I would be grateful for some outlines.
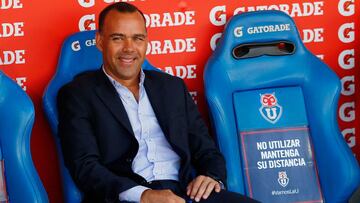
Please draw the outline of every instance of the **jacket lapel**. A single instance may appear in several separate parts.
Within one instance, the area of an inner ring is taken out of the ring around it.
[[[127,113],[117,92],[105,74],[104,74],[102,69],[100,69],[97,73],[97,78],[98,84],[95,90],[96,93],[102,102],[107,106],[110,111],[114,116],[127,130],[131,135],[134,135]]]
[[[163,87],[160,81],[154,81],[157,79],[154,79],[151,75],[150,71],[146,71],[144,70],[146,76],[145,77],[144,86],[150,102],[160,126],[166,137],[168,134],[168,128],[165,109],[164,106],[164,95],[160,95],[163,93]]]
[[[145,76],[144,86],[150,102],[156,116],[158,120],[160,126],[165,136],[175,152],[179,155],[184,163],[188,160],[187,151],[186,145],[182,144],[183,140],[179,135],[180,134],[174,133],[170,134],[170,122],[174,122],[169,119],[168,104],[166,100],[166,93],[164,89],[165,85],[163,80],[162,80],[157,77],[152,77],[151,71],[146,71],[144,70],[146,77]]]

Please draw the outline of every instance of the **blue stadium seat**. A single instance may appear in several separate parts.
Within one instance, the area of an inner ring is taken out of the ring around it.
[[[5,183],[9,201],[13,203],[33,202],[40,203],[47,203],[48,199],[47,194],[43,186],[33,163],[30,148],[30,139],[35,115],[33,103],[24,91],[12,80],[1,71],[0,72],[0,157],[4,165]],[[6,195],[1,196],[5,197]]]
[[[259,11],[236,15],[229,21],[221,38],[213,54],[206,65],[204,74],[205,92],[211,119],[219,146],[226,159],[228,176],[228,189],[256,198],[255,187],[274,187],[268,190],[276,192],[267,197],[264,202],[290,202],[291,197],[287,196],[285,200],[274,201],[268,200],[277,193],[274,186],[285,189],[287,184],[296,181],[280,171],[276,171],[274,166],[262,170],[262,165],[252,166],[250,156],[265,155],[261,152],[269,146],[269,141],[280,134],[284,137],[289,136],[304,136],[309,135],[307,141],[310,147],[306,148],[310,161],[304,164],[311,166],[310,172],[315,174],[315,187],[321,188],[319,195],[327,202],[346,202],[359,185],[360,181],[359,165],[340,132],[337,121],[337,107],[341,86],[337,75],[319,59],[307,50],[302,42],[294,22],[288,15],[279,11]],[[308,173],[303,174],[293,174],[300,181],[306,180]],[[274,163],[275,158],[267,160],[266,156],[261,156],[259,164],[263,158],[267,164]],[[277,172],[280,177],[273,177],[266,173],[271,169]],[[294,142],[299,139],[287,139]],[[256,171],[255,176],[249,171]]]
[[[81,193],[74,183],[66,167],[65,167],[59,139],[57,135],[58,115],[56,101],[58,90],[65,84],[69,82],[78,74],[85,71],[99,69],[102,63],[102,56],[100,51],[95,47],[95,31],[85,31],[76,33],[68,37],[64,42],[61,51],[56,72],[45,91],[43,98],[43,107],[48,120],[57,145],[58,155],[63,186],[64,201],[68,203],[79,203],[82,199],[82,195]],[[159,70],[151,65],[146,59],[143,65],[143,69],[148,70]]]

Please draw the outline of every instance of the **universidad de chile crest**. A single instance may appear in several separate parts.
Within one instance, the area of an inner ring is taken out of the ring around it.
[[[287,186],[289,182],[289,177],[288,179],[286,171],[281,171],[279,172],[278,173],[278,182],[282,187],[286,187]]]
[[[282,106],[279,105],[277,99],[275,95],[275,92],[271,93],[260,94],[260,102],[262,106],[259,109],[260,112],[262,117],[269,122],[273,124],[274,124],[278,121],[282,114]]]

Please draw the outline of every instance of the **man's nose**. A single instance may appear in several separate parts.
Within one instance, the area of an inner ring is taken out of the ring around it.
[[[127,38],[124,42],[123,51],[127,52],[131,52],[134,51],[134,44],[131,38]]]

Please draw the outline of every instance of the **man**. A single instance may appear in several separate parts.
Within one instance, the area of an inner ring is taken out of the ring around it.
[[[257,202],[240,195],[226,191],[221,189],[226,179],[224,159],[218,151],[210,138],[206,127],[182,80],[164,73],[153,71],[143,71],[141,67],[144,61],[148,40],[144,16],[137,8],[130,4],[121,2],[110,5],[101,12],[99,18],[99,30],[96,36],[97,46],[103,54],[103,65],[101,69],[81,75],[61,89],[58,96],[59,122],[59,131],[66,164],[76,183],[85,194],[84,202],[131,202],[154,203],[185,202],[185,199],[192,199],[197,202]],[[192,164],[196,170],[198,176],[192,179]]]

